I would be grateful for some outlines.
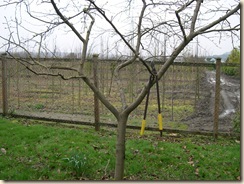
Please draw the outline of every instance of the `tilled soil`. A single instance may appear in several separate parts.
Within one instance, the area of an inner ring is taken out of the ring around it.
[[[185,119],[184,123],[188,125],[188,130],[197,131],[213,131],[214,122],[215,88],[215,75],[216,75],[215,71],[206,71],[206,75],[202,81],[202,89],[210,93],[196,105],[198,105],[197,110],[195,114]],[[235,77],[231,77],[223,74],[221,74],[221,79],[220,102],[219,121],[218,128],[219,132],[231,132],[233,127],[233,123],[232,121],[234,117],[236,111],[240,110],[240,80]]]

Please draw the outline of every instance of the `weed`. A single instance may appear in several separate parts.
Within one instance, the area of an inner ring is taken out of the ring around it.
[[[12,107],[11,107],[8,112],[8,113],[11,117],[14,113],[15,115],[15,109]]]
[[[49,95],[45,94],[43,94],[39,97],[42,98],[46,99],[50,98]]]
[[[240,117],[241,119],[240,112],[239,110],[237,113],[236,111],[236,113],[233,120],[233,126],[234,132],[239,133],[240,133],[241,129],[241,124]]]
[[[45,108],[45,105],[41,103],[36,103],[38,104],[28,104],[27,107],[33,110],[33,109],[37,110],[41,110]]]
[[[85,154],[81,152],[77,152],[79,153],[72,153],[71,156],[67,158],[63,158],[63,159],[67,164],[68,162],[69,167],[74,171],[76,176],[78,177],[82,176],[85,172],[87,168],[88,162],[87,158]]]
[[[44,109],[46,107],[42,104],[39,103],[35,105],[34,108],[40,110],[40,109]]]

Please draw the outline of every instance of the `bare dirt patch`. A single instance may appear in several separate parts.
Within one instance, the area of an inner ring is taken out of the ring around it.
[[[221,79],[220,104],[219,127],[219,132],[231,132],[233,128],[233,124],[232,121],[234,117],[235,112],[237,112],[240,108],[240,79],[235,77],[228,76],[221,73]],[[184,122],[188,125],[188,129],[195,131],[195,130],[200,131],[212,131],[213,129],[214,108],[215,90],[215,71],[206,71],[205,77],[203,78],[201,87],[204,88],[201,90],[209,91],[208,95],[203,99],[197,104],[197,110],[195,114],[185,119]]]

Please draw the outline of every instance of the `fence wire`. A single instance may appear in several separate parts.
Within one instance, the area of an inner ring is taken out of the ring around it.
[[[13,113],[21,111],[36,113],[34,112],[57,113],[65,115],[70,114],[75,115],[94,116],[94,94],[84,82],[80,79],[63,80],[59,77],[45,76],[39,76],[34,74],[19,63],[11,59],[7,59],[7,83],[9,112]],[[189,121],[203,110],[203,104],[205,103],[205,108],[209,108],[206,101],[211,95],[211,88],[206,85],[206,72],[213,70],[214,65],[201,64],[195,63],[176,63],[171,65],[159,82],[160,94],[160,100],[164,125],[165,128],[181,129],[186,130],[190,127]],[[138,62],[135,62],[129,66],[123,69],[120,74],[121,83],[126,99],[128,105],[134,101],[142,88],[148,82],[150,75],[142,64]],[[115,67],[122,61],[99,60],[97,67],[98,71],[97,75],[100,90],[115,107],[122,108],[118,84],[115,77]],[[157,122],[157,109],[156,86],[153,86],[151,90],[148,108],[147,123],[147,127],[158,127]],[[130,115],[128,125],[140,126],[145,106],[145,98],[140,105]],[[116,119],[106,107],[100,103],[100,117],[101,123],[116,123]],[[49,60],[41,61],[53,65],[74,66],[78,65],[77,60]],[[93,80],[93,61],[88,61],[84,66],[85,74]],[[210,109],[205,116],[209,116],[209,125],[211,130],[213,114],[209,113]],[[1,106],[3,101],[2,96],[2,80],[0,80],[1,88],[0,92]],[[75,74],[71,71],[66,71],[65,75],[70,76]],[[156,69],[158,70],[163,63],[157,62]]]

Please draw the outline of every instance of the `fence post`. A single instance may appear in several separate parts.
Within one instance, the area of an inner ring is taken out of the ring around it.
[[[199,73],[199,67],[197,64],[196,68],[195,72],[196,70],[196,79],[195,83],[196,81],[195,86],[195,103],[194,104],[196,110],[197,102],[199,99],[200,98],[199,93],[200,80]]]
[[[6,116],[8,113],[8,95],[7,88],[8,90],[7,85],[7,67],[6,60],[4,55],[1,55],[0,58],[1,56],[2,64],[2,91],[3,107],[3,116]]]
[[[95,130],[98,131],[100,130],[100,119],[99,106],[99,102],[98,97],[97,99],[95,92],[94,94],[94,108],[95,124]],[[94,84],[97,88],[99,87],[98,78],[97,72],[98,72],[97,68],[98,62],[97,63],[98,58],[98,54],[94,54],[93,57],[93,70]]]
[[[221,58],[216,58],[216,76],[215,93],[215,101],[214,118],[214,138],[217,139],[218,137],[218,128],[219,114],[220,98],[220,72]]]
[[[171,85],[172,90],[171,99],[171,120],[174,121],[174,77],[172,77],[171,79],[172,85],[171,83],[172,87]],[[172,76],[175,76],[174,69],[174,63],[172,66]]]

